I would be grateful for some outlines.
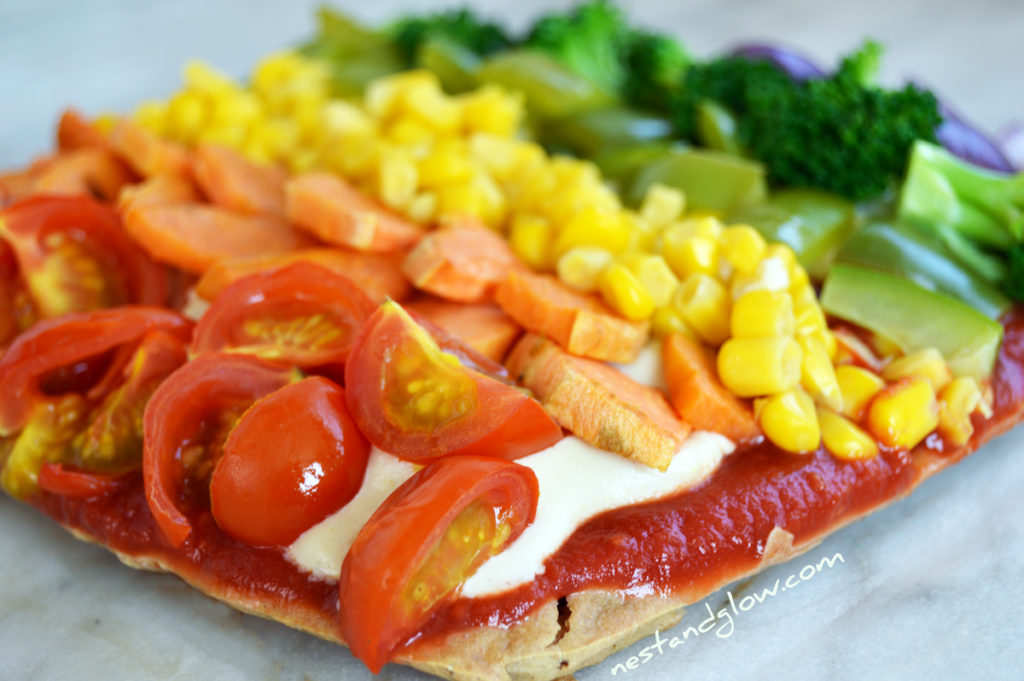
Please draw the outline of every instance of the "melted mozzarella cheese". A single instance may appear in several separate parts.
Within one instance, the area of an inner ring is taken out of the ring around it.
[[[474,597],[497,593],[532,580],[544,571],[543,563],[586,520],[608,510],[660,498],[694,486],[712,473],[725,455],[733,450],[734,444],[722,435],[706,432],[694,432],[686,441],[666,471],[662,472],[618,455],[595,448],[575,437],[567,437],[550,448],[517,461],[534,470],[538,479],[540,493],[535,521],[507,548],[484,563],[463,585],[461,596]]]
[[[652,341],[644,347],[633,362],[626,364],[611,364],[617,369],[638,383],[668,392],[668,389],[664,373],[662,354],[662,345],[660,341]]]
[[[288,548],[287,553],[290,560],[319,577],[336,579],[340,574],[342,562],[357,534],[370,517],[389,495],[417,471],[420,467],[373,447],[370,453],[362,485],[355,497],[339,510],[305,532]]]
[[[734,444],[722,435],[698,431],[690,435],[665,472],[661,472],[618,455],[595,448],[575,437],[568,436],[551,447],[516,461],[536,472],[540,493],[535,520],[509,547],[486,562],[463,586],[462,596],[471,597],[496,593],[529,581],[544,571],[543,562],[586,520],[605,511],[666,496],[694,486],[712,473],[725,455],[733,450]],[[304,533],[288,548],[287,555],[297,565],[321,578],[337,579],[343,560],[359,531],[388,495],[415,473],[419,467],[373,447],[362,486],[356,496],[342,508]]]

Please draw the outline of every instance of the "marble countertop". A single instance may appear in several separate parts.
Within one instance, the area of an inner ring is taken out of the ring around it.
[[[1018,679],[1024,620],[1024,428],[991,443],[964,462],[924,483],[913,495],[841,531],[805,555],[727,589],[692,607],[672,636],[727,608],[711,629],[673,649],[650,638],[577,675],[580,681],[627,677],[645,681],[720,679]],[[370,679],[370,674],[343,649],[276,624],[240,614],[195,592],[175,577],[128,570],[101,548],[77,542],[46,518],[4,497],[0,504],[0,679],[52,681],[66,679],[313,681]],[[259,55],[301,39],[310,29],[315,1],[227,0],[132,3],[119,0],[11,0],[0,6],[0,168],[21,164],[50,147],[54,123],[63,107],[71,103],[90,113],[128,109],[143,98],[166,95],[175,85],[184,59],[200,56],[233,75],[243,75]],[[893,84],[908,76],[934,87],[966,117],[993,131],[1024,112],[1019,69],[1024,60],[1024,3],[1012,0],[957,3],[865,1],[835,5],[804,0],[695,0],[683,3],[636,2],[630,12],[641,21],[679,34],[696,54],[706,55],[747,38],[783,41],[827,62],[871,35],[889,46],[883,78]],[[494,15],[518,22],[552,2],[524,0],[514,6],[492,0],[476,2]],[[399,12],[402,3],[382,0],[370,6],[352,3],[352,12],[374,22]],[[404,668],[386,667],[380,678],[408,681],[427,678]],[[791,587],[759,602],[748,597],[791,577]]]

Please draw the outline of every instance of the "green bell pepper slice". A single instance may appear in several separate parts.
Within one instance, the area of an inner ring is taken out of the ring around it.
[[[754,204],[764,200],[767,195],[765,168],[761,163],[718,151],[691,149],[671,149],[661,158],[648,165],[637,173],[627,193],[627,201],[633,205],[639,205],[651,185],[658,183],[682,190],[686,197],[688,209],[708,210],[720,213],[727,213],[749,204]]]

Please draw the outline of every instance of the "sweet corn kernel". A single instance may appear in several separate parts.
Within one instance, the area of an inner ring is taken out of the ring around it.
[[[764,258],[775,258],[781,261],[785,266],[787,272],[791,272],[798,264],[794,251],[788,245],[780,243],[771,243],[766,246]]]
[[[750,225],[732,225],[725,229],[721,236],[721,244],[722,254],[737,272],[749,275],[763,258],[767,244],[762,234]]]
[[[725,387],[740,397],[754,397],[784,392],[796,388],[800,380],[801,368],[801,349],[791,337],[732,338],[726,341],[719,350],[717,364],[719,377]]]
[[[824,312],[816,300],[809,302],[805,302],[798,304],[794,304],[795,328],[796,335],[807,335],[812,334],[818,331],[827,329],[827,324]]]
[[[930,381],[924,378],[910,378],[891,385],[880,392],[872,401],[868,411],[867,424],[869,431],[881,442],[889,446],[911,450],[937,427],[939,409],[934,390]]]
[[[723,285],[715,279],[705,274],[692,274],[686,278],[673,297],[673,304],[691,329],[706,343],[717,346],[726,340],[729,334],[729,304],[728,295]]]
[[[733,337],[792,336],[795,326],[792,301],[788,293],[783,291],[754,290],[746,293],[734,301],[732,309],[730,329]]]
[[[654,303],[655,307],[663,307],[669,304],[675,291],[679,287],[679,282],[662,256],[654,254],[632,252],[620,255],[617,260],[624,265],[634,274],[644,287]]]
[[[431,192],[423,192],[416,195],[409,203],[406,207],[405,212],[408,217],[413,220],[420,223],[428,223],[434,220],[436,214],[437,204],[437,196]]]
[[[963,445],[967,443],[974,431],[971,416],[974,412],[979,410],[982,404],[982,396],[981,391],[975,379],[968,377],[957,377],[949,382],[939,393],[940,408],[939,415],[939,433],[954,445]]]
[[[815,336],[800,336],[797,340],[803,353],[801,367],[801,385],[809,393],[816,403],[837,411],[842,408],[842,396],[833,365],[823,342]]]
[[[803,305],[807,305],[811,304],[818,305],[818,300],[816,292],[813,286],[808,283],[800,286],[790,286],[790,293],[793,299],[795,308]]]
[[[651,319],[651,330],[654,336],[658,338],[662,338],[673,333],[680,333],[689,338],[696,338],[695,334],[686,323],[679,311],[672,305],[667,305],[657,309]]]
[[[814,405],[810,396],[797,388],[757,400],[757,411],[758,421],[766,437],[777,446],[786,451],[798,454],[808,453],[817,450],[821,442],[821,432]]]
[[[681,279],[693,274],[701,274],[713,277],[718,275],[720,258],[718,240],[714,237],[701,234],[693,234],[678,224],[666,229],[662,236],[661,254],[675,274]]]
[[[574,247],[583,246],[598,246],[615,253],[624,251],[629,243],[629,229],[617,212],[607,212],[594,209],[587,209],[578,213],[563,226],[556,239],[553,248],[553,253],[557,257]]]
[[[197,93],[185,91],[173,96],[168,104],[166,124],[167,133],[174,139],[185,144],[190,144],[194,142],[207,117],[207,105],[203,98]]]
[[[651,297],[641,282],[625,265],[616,262],[609,265],[602,271],[598,277],[597,285],[602,297],[609,306],[627,319],[634,321],[642,321],[650,318],[654,312],[655,307]]]
[[[737,299],[747,292],[758,290],[784,291],[790,289],[789,269],[784,261],[776,257],[765,257],[758,263],[753,272],[746,274],[736,273],[730,283],[731,294],[733,299]]]
[[[408,155],[398,154],[389,154],[384,157],[379,168],[379,196],[386,205],[397,209],[406,206],[415,196],[418,186],[418,176],[417,167]]]
[[[802,267],[799,263],[796,263],[790,267],[790,281],[791,288],[799,288],[811,285],[810,284],[810,279],[806,269]]]
[[[902,348],[894,342],[889,339],[877,334],[872,334],[870,338],[870,343],[873,348],[876,355],[883,358],[894,357],[902,354]]]
[[[463,125],[468,132],[482,132],[503,136],[512,136],[518,130],[523,116],[523,101],[521,95],[507,91],[497,86],[488,84],[461,97]]]
[[[465,153],[460,154],[455,150],[436,150],[419,161],[418,168],[420,183],[425,187],[432,188],[468,181],[474,174],[474,164]]]
[[[592,247],[577,247],[569,250],[559,258],[556,267],[556,271],[560,280],[566,284],[581,291],[593,291],[597,286],[598,275],[612,262],[613,255],[604,248]]]
[[[154,100],[148,100],[139,104],[134,113],[133,117],[143,128],[152,133],[161,136],[166,135],[167,119],[167,105],[162,102]]]
[[[509,239],[510,247],[516,255],[534,269],[545,269],[549,266],[548,253],[548,246],[551,242],[552,228],[549,222],[542,217],[532,215],[520,214],[513,219],[509,231]]]
[[[716,240],[720,239],[725,228],[722,222],[716,216],[709,214],[695,214],[691,213],[685,218],[677,222],[672,223],[669,228],[677,230],[681,230],[684,234],[691,236],[705,236]]]
[[[851,365],[844,365],[835,367],[834,371],[840,392],[842,405],[841,413],[856,421],[860,420],[867,405],[885,386],[885,382],[877,375],[863,368]]]
[[[640,208],[640,215],[651,224],[657,227],[662,227],[678,219],[683,213],[685,206],[685,195],[678,189],[658,183],[654,183],[648,188]]]
[[[468,216],[483,218],[488,209],[487,199],[476,185],[469,183],[440,187],[436,192],[437,198],[437,213],[440,218],[450,218]]]
[[[909,377],[923,377],[930,381],[935,391],[941,391],[952,379],[952,373],[939,351],[934,348],[925,348],[894,359],[884,367],[881,374],[883,378],[890,382]]]
[[[818,407],[817,413],[823,444],[828,451],[838,458],[846,460],[863,460],[872,458],[878,454],[878,448],[876,442],[867,433],[845,417],[830,410]]]

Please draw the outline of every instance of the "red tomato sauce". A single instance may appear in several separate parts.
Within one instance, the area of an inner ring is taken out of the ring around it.
[[[776,525],[793,534],[795,546],[810,541],[832,528],[907,492],[921,477],[921,462],[938,458],[953,462],[1016,422],[1024,411],[1024,309],[1017,308],[1004,318],[1005,336],[993,378],[994,416],[985,422],[979,419],[969,448],[950,448],[934,435],[913,453],[885,450],[868,462],[843,462],[822,451],[806,456],[789,455],[766,443],[732,453],[706,482],[694,489],[656,502],[609,511],[583,524],[545,564],[545,573],[531,583],[497,596],[453,601],[441,609],[428,624],[419,640],[476,625],[510,625],[544,603],[589,588],[625,589],[645,593],[706,590],[752,570],[761,562],[769,533]],[[286,604],[319,621],[335,622],[338,610],[337,583],[310,578],[287,560],[279,548],[257,548],[229,539],[219,531],[207,510],[193,516],[193,534],[182,549],[173,549],[164,541],[147,507],[140,477],[122,490],[101,499],[73,499],[43,493],[32,502],[60,522],[128,555],[161,558],[188,580],[251,603]]]

